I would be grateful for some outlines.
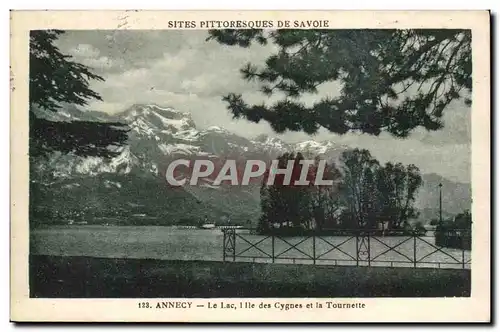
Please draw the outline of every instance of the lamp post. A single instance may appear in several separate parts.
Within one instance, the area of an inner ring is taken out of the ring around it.
[[[439,214],[439,221],[441,225],[442,223],[442,183],[439,183]]]

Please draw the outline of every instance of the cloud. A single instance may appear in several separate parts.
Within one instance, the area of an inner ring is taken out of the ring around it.
[[[77,46],[69,50],[68,53],[73,56],[79,58],[94,58],[98,56],[99,56],[100,52],[99,50],[91,45],[87,44],[78,44]]]
[[[103,56],[98,58],[92,59],[94,58],[88,58],[83,60],[83,64],[93,68],[97,68],[103,70],[107,70],[113,67],[117,66],[121,66],[123,63],[123,61],[118,59],[112,59],[106,56]]]
[[[100,50],[91,45],[87,44],[80,44],[75,47],[70,49],[66,52],[73,57],[76,61],[101,72],[106,71],[114,67],[121,67],[124,63],[124,59],[113,59],[107,56],[100,56],[101,53]]]

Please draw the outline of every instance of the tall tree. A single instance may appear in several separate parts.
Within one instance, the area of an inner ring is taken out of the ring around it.
[[[377,178],[377,183],[381,208],[381,218],[388,222],[390,228],[400,228],[408,223],[409,219],[418,217],[417,211],[414,205],[417,193],[422,183],[422,178],[419,169],[415,165],[411,164],[405,167],[401,162],[396,164],[390,163],[386,163],[384,167],[378,169]]]
[[[345,189],[345,197],[347,204],[349,213],[352,219],[356,220],[358,227],[373,227],[376,220],[375,216],[378,206],[378,194],[375,182],[375,175],[380,166],[378,161],[372,157],[368,150],[353,149],[343,152],[341,158],[343,178]]]
[[[278,223],[280,227],[290,223],[295,227],[304,226],[308,226],[311,218],[310,203],[311,194],[310,190],[310,186],[295,185],[295,181],[299,180],[303,167],[299,162],[305,158],[299,153],[286,153],[278,158],[278,169],[286,169],[288,161],[293,161],[293,166],[291,178],[289,183],[285,182],[285,174],[276,174],[272,184],[267,183],[269,178],[271,169],[267,171],[263,178],[263,184],[261,188],[261,201],[262,215],[259,228],[264,229],[268,228],[271,223]]]
[[[56,151],[84,156],[98,156],[109,157],[117,154],[117,149],[109,150],[110,146],[120,147],[124,145],[128,137],[126,128],[120,123],[111,123],[84,121],[61,122],[44,119],[35,115],[34,110],[38,108],[57,113],[63,103],[85,106],[90,99],[101,100],[101,96],[89,87],[89,80],[103,81],[103,78],[91,72],[89,67],[71,60],[71,56],[62,54],[54,43],[60,35],[65,32],[58,30],[35,30],[30,32],[29,106],[30,110],[30,157],[44,156],[51,152]]]
[[[337,216],[341,209],[343,204],[341,194],[340,196],[341,176],[340,170],[336,167],[335,163],[325,163],[322,179],[334,181],[332,185],[324,185],[313,183],[311,187],[311,198],[310,200],[312,216],[316,224],[317,229],[323,229],[329,227],[335,227],[337,224]],[[321,175],[318,172],[320,160],[318,156],[315,160],[315,164],[311,168],[311,178],[315,179]]]
[[[375,135],[385,131],[397,137],[406,137],[415,128],[422,127],[428,130],[439,130],[443,125],[441,119],[444,109],[452,100],[461,99],[470,104],[469,97],[472,87],[471,32],[467,30],[439,29],[374,30],[295,30],[291,29],[270,31],[256,30],[211,30],[207,39],[213,39],[222,44],[247,48],[255,42],[263,45],[270,43],[276,47],[277,52],[267,58],[263,67],[250,63],[241,69],[243,79],[260,81],[261,90],[265,95],[284,94],[284,98],[271,105],[250,105],[245,102],[241,94],[231,93],[223,97],[234,117],[256,122],[267,121],[276,132],[293,131],[303,131],[309,134],[316,133],[321,126],[334,133],[343,134],[352,130]],[[336,91],[309,107],[299,100],[305,93],[316,93],[321,84],[334,81],[340,84],[340,94]]]

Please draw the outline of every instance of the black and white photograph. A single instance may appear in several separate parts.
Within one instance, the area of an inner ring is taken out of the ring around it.
[[[470,298],[476,258],[474,243],[487,240],[475,236],[476,227],[489,227],[490,219],[478,218],[473,200],[481,186],[473,185],[472,109],[476,106],[472,28],[333,28],[328,19],[249,20],[236,15],[230,20],[205,19],[200,15],[198,20],[166,20],[165,28],[135,29],[131,26],[108,29],[29,29],[29,108],[11,110],[29,114],[29,200],[26,196],[28,243],[28,295],[30,299],[137,299],[133,309],[211,309],[232,312],[270,308],[279,311],[320,309],[361,310],[366,306],[355,298]],[[324,302],[297,302],[311,297]],[[266,301],[284,298],[298,301]],[[488,21],[488,15],[474,17]]]

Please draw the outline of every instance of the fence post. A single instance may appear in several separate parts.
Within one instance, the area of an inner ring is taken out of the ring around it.
[[[273,232],[271,236],[272,238],[272,263],[275,263],[275,237]]]
[[[356,266],[359,266],[359,231],[356,231]]]
[[[233,247],[233,262],[235,261],[236,255],[236,229],[232,229],[232,233]]]
[[[226,230],[224,229],[222,230],[223,234],[223,260],[225,263],[226,259],[226,240],[227,242],[226,236],[227,238]]]
[[[315,241],[316,237],[314,233],[313,232],[312,238],[313,236],[313,265],[317,264],[316,263],[316,239]]]
[[[368,261],[368,265],[370,268],[371,264],[371,249],[370,238],[373,234],[372,235],[369,231],[368,233],[367,240],[368,245],[367,247]]]
[[[465,234],[462,234],[462,232],[461,232],[462,244],[461,242],[462,250],[462,268],[465,269]]]
[[[416,251],[417,243],[417,237],[415,232],[413,232],[413,236],[414,240],[413,242],[414,246],[413,255],[414,253],[413,257],[414,267],[415,269],[417,266],[417,257],[416,259],[417,255]]]

